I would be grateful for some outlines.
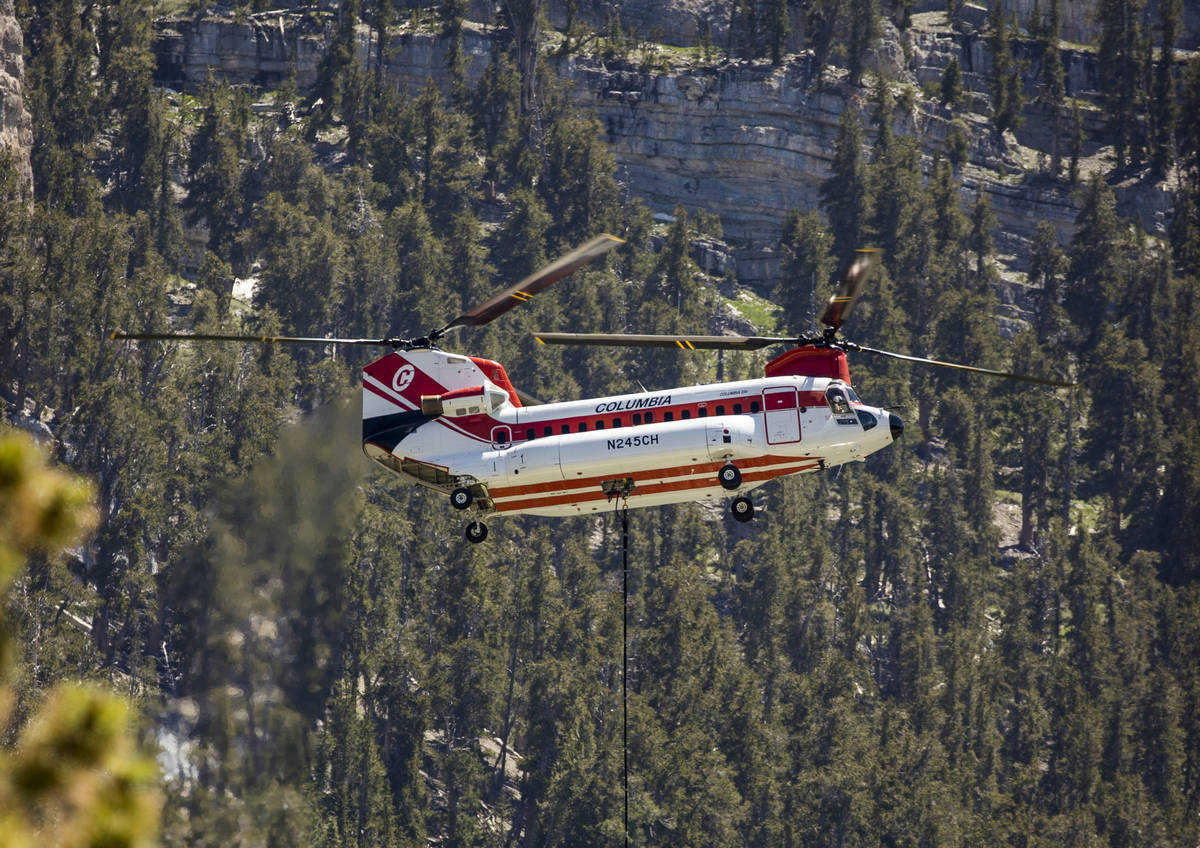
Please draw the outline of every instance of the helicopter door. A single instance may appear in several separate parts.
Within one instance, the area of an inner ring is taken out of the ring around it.
[[[801,440],[801,430],[798,409],[798,394],[794,387],[766,388],[763,393],[763,404],[766,439],[769,444],[793,443]]]
[[[492,447],[495,449],[505,449],[511,446],[512,441],[510,428],[506,426],[494,427],[492,433]]]

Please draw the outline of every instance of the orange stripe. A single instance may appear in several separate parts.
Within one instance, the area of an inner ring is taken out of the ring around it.
[[[653,469],[625,474],[609,474],[518,486],[492,487],[488,488],[492,497],[508,497],[531,494],[561,491],[566,488],[584,488],[597,485],[616,476],[631,476],[635,481],[679,476],[683,474],[715,473],[725,463],[722,461],[678,466],[662,469]],[[765,455],[745,460],[739,460],[735,464],[741,469],[786,463],[808,462],[812,457],[789,457],[778,455]]]
[[[496,512],[509,512],[609,499],[602,491],[588,491],[515,501],[495,505]],[[636,488],[631,497],[720,486],[716,479],[706,479],[702,478],[670,483],[661,483]],[[797,467],[768,469],[743,474],[743,481],[748,482],[763,481],[781,476],[809,471],[819,466],[819,461],[814,461],[807,465]]]

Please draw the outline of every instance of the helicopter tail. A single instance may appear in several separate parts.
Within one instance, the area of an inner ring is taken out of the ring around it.
[[[390,353],[365,367],[363,373],[363,443],[390,454],[404,438],[439,414],[433,410],[442,408],[441,400],[481,394],[488,383],[503,392],[512,406],[520,407],[521,403],[503,367],[492,360],[446,353],[432,348]]]

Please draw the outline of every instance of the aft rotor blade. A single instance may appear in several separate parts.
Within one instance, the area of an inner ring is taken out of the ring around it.
[[[607,234],[601,234],[526,277],[513,286],[461,315],[435,333],[433,337],[439,337],[449,330],[462,326],[478,326],[488,323],[509,310],[527,301],[554,283],[603,255],[625,241],[620,238]]]
[[[840,328],[848,317],[861,292],[864,283],[878,260],[878,251],[874,249],[859,249],[842,274],[838,286],[831,298],[820,320],[824,324],[836,331]]]
[[[519,388],[514,387],[514,391],[524,407],[543,405],[543,401]]]
[[[335,338],[321,337],[302,337],[190,333],[134,333],[114,332],[109,335],[112,340],[157,341],[223,341],[249,343],[327,344],[386,347],[395,347],[404,343],[400,340]]]
[[[687,350],[737,349],[746,350],[755,350],[779,343],[797,344],[801,341],[795,338],[771,337],[754,337],[727,335],[679,335],[593,334],[559,333],[542,333],[534,335],[538,341],[545,344],[672,348]]]
[[[1077,385],[1072,382],[1064,382],[1052,379],[996,370],[927,358],[901,354],[889,351],[875,349],[851,343],[839,342],[841,346],[848,350],[875,354],[901,360],[978,373],[1008,379],[1063,388],[1069,388]]]

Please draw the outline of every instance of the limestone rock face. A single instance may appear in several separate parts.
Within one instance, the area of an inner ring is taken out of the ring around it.
[[[732,0],[574,0],[576,18],[594,29],[604,29],[611,14],[618,18],[623,27],[669,44],[693,46],[698,43],[703,23],[708,22],[713,42],[719,49],[726,44]],[[1059,0],[1060,35],[1063,40],[1080,44],[1097,44],[1099,37],[1096,0]],[[1180,32],[1175,48],[1196,49],[1200,46],[1200,3],[1183,2]],[[1014,13],[1021,27],[1026,27],[1036,6],[1043,21],[1048,17],[1050,0],[1006,0],[1005,11]],[[991,3],[986,0],[969,1],[961,5],[959,19],[963,25],[977,31],[985,27]],[[568,0],[547,0],[547,8],[551,24],[560,28],[566,24]],[[947,0],[918,0],[914,12],[946,12]],[[473,0],[472,19],[487,22],[493,19],[485,0]],[[805,46],[804,33],[794,20],[788,49],[796,53]],[[1148,3],[1148,21],[1157,24],[1157,0]]]
[[[1098,3],[1094,0],[1059,0],[1059,14],[1060,36],[1062,40],[1084,45],[1095,45],[1099,41],[1100,27],[1097,17]],[[1174,47],[1193,50],[1200,46],[1200,4],[1185,1],[1181,6],[1182,16],[1180,31]],[[1042,20],[1047,21],[1051,4],[1048,0],[1007,0],[1004,4],[1005,14],[1014,13],[1019,25],[1026,29],[1036,6]],[[959,8],[958,20],[967,27],[978,31],[984,28],[992,4],[983,0],[969,0]],[[914,12],[945,12],[947,5],[946,0],[917,0]],[[1158,0],[1148,2],[1147,19],[1157,34]]]
[[[0,148],[7,148],[13,152],[22,180],[27,188],[32,187],[32,173],[30,160],[33,138],[31,117],[25,106],[23,98],[23,40],[21,30],[15,14],[13,0],[0,0]]]
[[[819,86],[809,54],[794,54],[778,69],[764,60],[662,70],[575,56],[556,62],[559,76],[571,82],[574,100],[598,119],[599,129],[617,163],[617,179],[655,212],[670,213],[677,204],[719,214],[725,236],[734,246],[733,267],[740,282],[768,294],[779,281],[778,242],[789,211],[819,208],[819,188],[829,174],[841,112],[855,108],[871,142],[870,92],[839,81],[839,72],[827,70]],[[891,49],[880,51],[880,62],[905,62],[896,93],[938,79],[951,58],[957,58],[975,95],[971,111],[959,113],[968,134],[968,160],[960,167],[965,209],[983,192],[1000,224],[995,236],[1002,269],[1015,286],[1028,265],[1028,244],[1040,220],[1054,223],[1065,241],[1073,231],[1077,210],[1067,190],[1051,180],[1034,176],[1037,157],[1049,151],[1049,122],[1032,103],[1018,134],[997,135],[989,123],[986,92],[990,60],[981,36],[953,31],[941,11],[903,34],[890,30]],[[264,33],[250,26],[208,20],[159,26],[159,78],[188,88],[200,84],[212,72],[235,82],[276,87],[288,72],[292,55],[299,85],[313,81],[322,52],[320,37],[286,29]],[[432,35],[401,30],[391,36],[384,52],[386,77],[402,91],[418,92],[430,78],[448,85],[446,44]],[[945,148],[953,116],[936,102],[918,97],[896,112],[893,131],[920,138],[926,166]],[[1139,219],[1150,232],[1162,232],[1170,195],[1154,188],[1133,184],[1115,189],[1123,213]],[[1085,102],[1096,99],[1094,56],[1084,51],[1064,51],[1071,94]],[[493,46],[491,29],[470,24],[462,36],[468,76],[476,79],[486,68]],[[359,31],[359,58],[368,68],[379,50],[366,28]],[[1021,297],[1018,291],[1009,298],[1019,308]]]

